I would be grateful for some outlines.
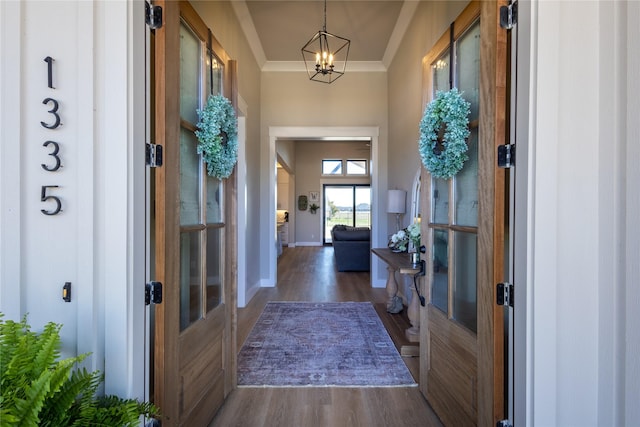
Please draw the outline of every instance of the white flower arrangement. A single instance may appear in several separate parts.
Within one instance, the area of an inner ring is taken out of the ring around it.
[[[237,118],[231,102],[221,94],[208,97],[205,107],[201,110],[197,110],[199,120],[195,134],[199,141],[197,152],[202,153],[207,166],[208,174],[219,179],[224,179],[230,176],[237,161],[237,151],[238,147],[237,136]]]
[[[466,153],[468,149],[466,141],[470,134],[468,127],[469,122],[468,117],[470,113],[470,104],[462,98],[462,94],[454,87],[449,91],[437,91],[435,99],[430,102],[425,110],[420,126],[419,152],[425,167],[433,177],[448,179],[456,175],[462,168],[468,157]],[[443,125],[445,126],[441,149],[438,149],[438,135]]]
[[[388,246],[391,249],[397,252],[405,252],[408,250],[409,242],[413,242],[413,247],[418,251],[420,246],[421,233],[420,224],[416,222],[403,229],[400,230],[391,236]]]
[[[405,229],[402,229],[397,232],[391,236],[390,241],[388,246],[393,250],[399,252],[403,252],[407,251],[407,246],[409,242],[409,238],[407,233]]]

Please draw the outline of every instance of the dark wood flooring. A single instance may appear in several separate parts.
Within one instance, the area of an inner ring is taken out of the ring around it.
[[[367,388],[340,388],[334,387],[318,388],[307,387],[303,388],[238,388],[232,392],[212,423],[210,427],[244,426],[248,427],[269,426],[287,427],[338,426],[378,426],[382,427],[443,426],[417,387]],[[386,292],[384,288],[371,288],[369,272],[338,272],[335,266],[332,247],[299,247],[285,249],[278,261],[278,273],[277,286],[272,288],[261,288],[247,306],[238,310],[238,351],[268,301],[305,301],[318,302],[371,301],[375,307],[399,351],[401,346],[409,344],[404,336],[404,330],[410,326],[406,316],[406,308],[399,316],[386,313]],[[414,378],[418,381],[419,359],[415,357],[403,357]]]

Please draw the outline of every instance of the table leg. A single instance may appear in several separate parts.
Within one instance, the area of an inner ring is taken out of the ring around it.
[[[419,301],[419,297],[415,288],[415,286],[412,286],[412,297],[409,305],[407,314],[412,327],[408,328],[405,332],[407,339],[411,342],[420,342],[420,322]]]
[[[387,309],[388,310],[392,308],[394,304],[395,297],[397,296],[398,289],[398,285],[396,280],[395,273],[396,269],[389,265],[387,266],[388,274],[388,278],[386,286],[386,291],[388,296]]]

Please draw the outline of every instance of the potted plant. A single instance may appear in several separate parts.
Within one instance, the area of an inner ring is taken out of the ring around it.
[[[319,208],[319,206],[314,203],[312,203],[309,207],[310,213],[315,214]]]
[[[0,312],[0,418],[3,426],[114,426],[138,426],[140,415],[149,417],[159,412],[153,404],[132,399],[124,399],[117,396],[95,396],[103,377],[99,371],[89,372],[85,368],[79,369],[75,366],[89,355],[84,353],[76,357],[59,359],[60,338],[59,333],[61,325],[51,322],[46,325],[41,333],[32,332],[25,315],[21,322],[5,321]]]

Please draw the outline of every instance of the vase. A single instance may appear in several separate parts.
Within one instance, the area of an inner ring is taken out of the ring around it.
[[[412,264],[412,266],[416,267],[417,266],[420,264],[420,252],[412,252],[408,255],[410,255],[410,260]]]

